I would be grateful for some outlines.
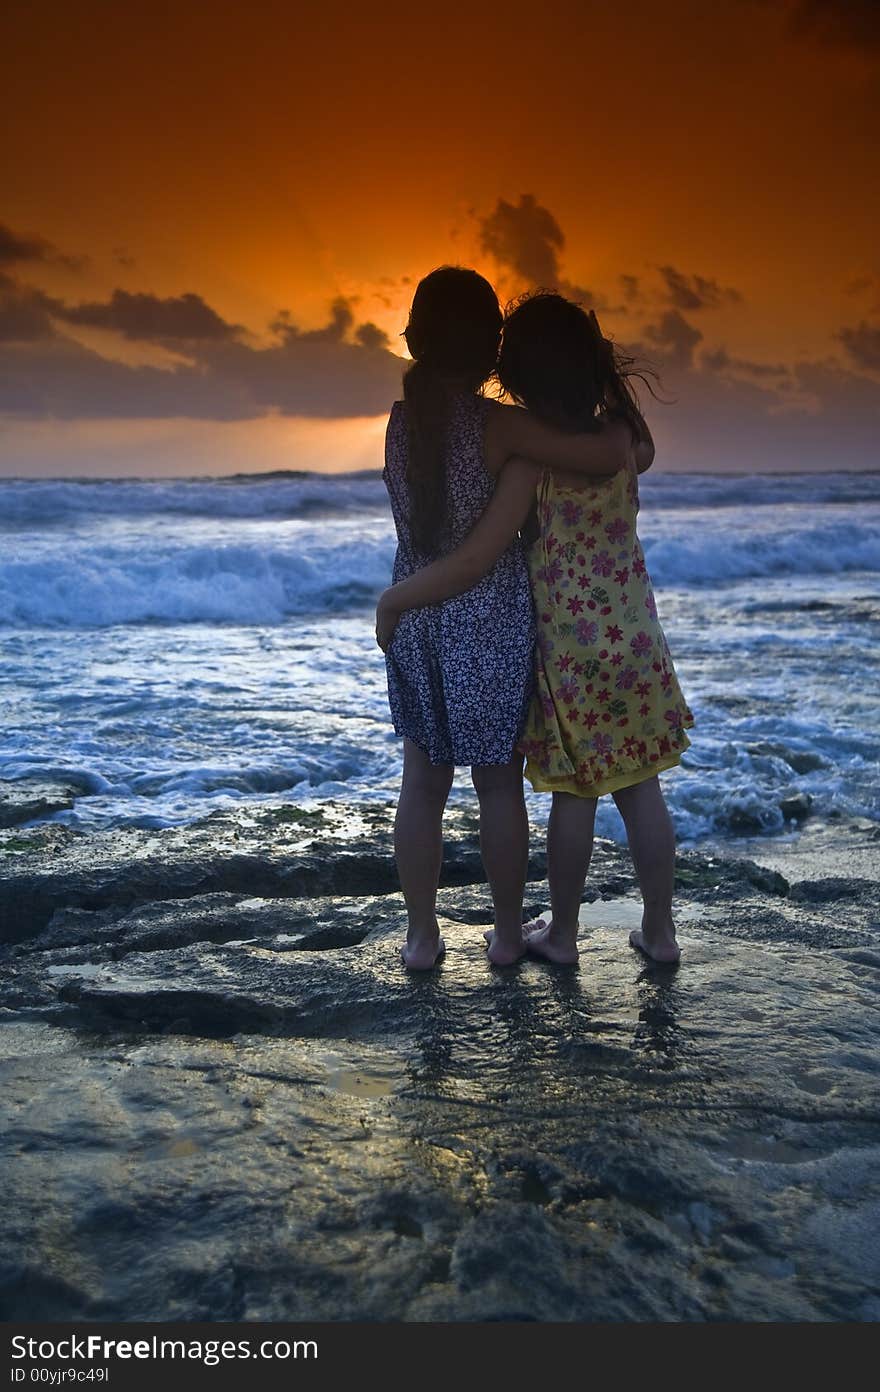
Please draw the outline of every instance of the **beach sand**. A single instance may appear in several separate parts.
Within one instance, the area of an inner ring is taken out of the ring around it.
[[[880,1178],[878,828],[858,821],[678,856],[681,967],[652,969],[626,945],[640,912],[627,851],[600,840],[582,913],[579,970],[529,960],[507,971],[487,966],[481,931],[491,917],[470,813],[450,813],[440,914],[449,957],[435,974],[408,977],[396,956],[405,921],[391,856],[390,806],[294,808],[216,814],[189,828],[85,834],[50,821],[0,831],[3,962],[0,1025],[6,1222],[0,1235],[0,1316],[7,1320],[875,1320],[880,1318]],[[545,862],[535,851],[526,902],[528,914],[546,906]]]

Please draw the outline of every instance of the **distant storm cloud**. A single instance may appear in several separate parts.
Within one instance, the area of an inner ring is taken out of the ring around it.
[[[843,345],[849,357],[858,367],[872,371],[880,371],[880,324],[873,324],[863,320],[857,325],[842,328],[835,336]]]
[[[69,324],[114,330],[128,340],[149,341],[167,344],[179,340],[185,341],[233,338],[243,332],[243,326],[228,323],[197,294],[191,292],[175,297],[163,298],[150,293],[132,293],[117,288],[108,301],[60,307],[55,313]]]
[[[736,303],[742,300],[740,292],[731,287],[723,287],[714,279],[697,274],[687,275],[670,264],[657,267],[665,285],[666,293],[671,304],[678,310],[687,311],[718,307],[725,303]]]
[[[72,270],[80,270],[88,264],[88,257],[71,255],[62,252],[46,239],[39,236],[16,233],[7,225],[0,222],[0,266],[9,266],[25,262],[39,262],[60,265]]]
[[[157,301],[155,296],[134,296],[120,302],[118,293],[98,309],[122,305],[121,314],[81,314],[82,306],[71,308],[37,290],[20,286],[4,275],[0,281],[0,412],[31,418],[81,419],[180,418],[219,420],[251,419],[271,413],[329,419],[382,414],[399,395],[404,361],[389,350],[387,336],[372,322],[356,326],[349,301],[335,300],[327,326],[302,332],[286,314],[274,321],[277,342],[258,348],[238,337],[238,326],[228,325],[197,296],[182,296],[176,301]],[[115,329],[128,338],[178,344],[191,361],[164,368],[115,361],[56,331],[53,319]]]
[[[675,365],[681,367],[689,366],[693,362],[695,346],[704,338],[702,332],[693,325],[677,310],[672,309],[665,312],[657,323],[649,323],[645,328],[644,333],[650,344],[657,349]]]
[[[565,245],[565,237],[555,216],[530,193],[520,195],[518,203],[513,204],[500,197],[492,212],[478,220],[481,249],[495,261],[508,287],[511,280],[516,287],[552,289],[588,307],[599,309],[608,308],[605,299],[593,291],[568,279],[563,272],[560,263],[560,255]],[[624,306],[619,306],[619,312],[626,312]]]
[[[0,342],[29,342],[54,338],[57,333],[51,318],[59,303],[55,299],[39,289],[21,284],[14,278],[0,271]]]
[[[539,204],[533,194],[522,194],[516,205],[499,198],[493,211],[480,220],[481,248],[501,266],[515,273],[522,281],[535,286],[555,287],[560,280],[559,253],[565,245],[565,238],[557,221],[550,211]]]
[[[784,364],[762,362],[729,355],[724,346],[711,351],[704,351],[701,356],[701,365],[711,371],[718,372],[734,371],[759,380],[783,379],[788,377],[790,369]]]

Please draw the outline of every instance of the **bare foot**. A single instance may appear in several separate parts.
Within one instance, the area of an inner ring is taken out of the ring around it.
[[[496,931],[492,929],[483,934],[488,949],[487,954],[489,960],[493,965],[502,966],[510,966],[526,955],[526,942],[524,937],[518,943],[509,943],[500,939]]]
[[[630,946],[642,953],[652,961],[662,964],[671,964],[679,961],[681,954],[673,929],[660,935],[648,937],[644,931],[640,929],[631,931],[629,937]]]
[[[546,921],[543,926],[529,934],[527,941],[527,948],[529,952],[542,957],[550,962],[561,965],[575,965],[579,959],[579,952],[575,941],[568,937],[560,939],[559,935],[554,933],[552,919]]]
[[[522,923],[522,936],[524,943],[531,933],[537,929],[544,926],[549,920],[542,917]],[[495,935],[495,929],[488,929],[483,932],[483,938],[487,945],[491,944]]]
[[[408,970],[417,971],[431,970],[442,962],[445,956],[445,943],[438,930],[437,934],[430,937],[416,939],[412,941],[408,940],[400,947],[400,958]]]

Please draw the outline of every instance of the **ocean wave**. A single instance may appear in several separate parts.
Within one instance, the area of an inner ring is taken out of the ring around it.
[[[379,473],[372,471],[337,475],[279,472],[206,479],[0,480],[0,528],[14,529],[51,527],[102,517],[175,516],[270,519],[387,511],[387,495]]]
[[[833,575],[851,572],[875,572],[880,570],[880,529],[851,516],[845,521],[830,521],[802,526],[790,519],[773,528],[749,527],[745,518],[741,526],[690,528],[643,537],[643,547],[650,576],[657,586],[708,585],[764,577]]]
[[[395,545],[391,537],[359,540],[356,547],[312,542],[307,551],[292,545],[242,544],[185,546],[152,554],[115,547],[30,560],[0,561],[0,626],[106,627],[120,624],[205,622],[247,624],[279,624],[290,616],[362,609],[372,604],[390,579]]]
[[[175,516],[270,519],[387,511],[389,506],[379,471],[331,475],[291,470],[218,477],[151,479],[0,479],[0,529],[47,528],[103,517]],[[695,508],[727,509],[741,507],[752,509],[792,504],[838,506],[880,503],[880,473],[768,475],[674,474],[657,470],[645,475],[639,483],[645,508],[667,512]]]
[[[270,537],[251,532],[246,540],[207,540],[149,535],[110,542],[67,537],[63,547],[46,543],[21,545],[11,556],[0,555],[0,626],[102,627],[121,624],[211,622],[245,624],[278,624],[291,616],[363,610],[371,605],[390,579],[396,540],[389,519],[350,529],[342,525],[306,527],[294,535]],[[827,523],[772,532],[679,528],[646,537],[643,543],[650,575],[657,588],[704,588],[760,578],[833,576],[847,572],[880,572],[880,532],[853,522],[846,526]]]

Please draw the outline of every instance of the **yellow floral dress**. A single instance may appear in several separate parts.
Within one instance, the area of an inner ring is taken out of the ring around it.
[[[631,786],[677,764],[690,742],[685,729],[693,725],[693,716],[683,697],[660,623],[636,528],[638,477],[632,466],[580,490],[557,485],[549,471],[545,471],[538,490],[539,537],[530,547],[528,560],[538,626],[535,691],[519,748],[526,756],[526,774],[536,791],[561,791],[590,798]]]

